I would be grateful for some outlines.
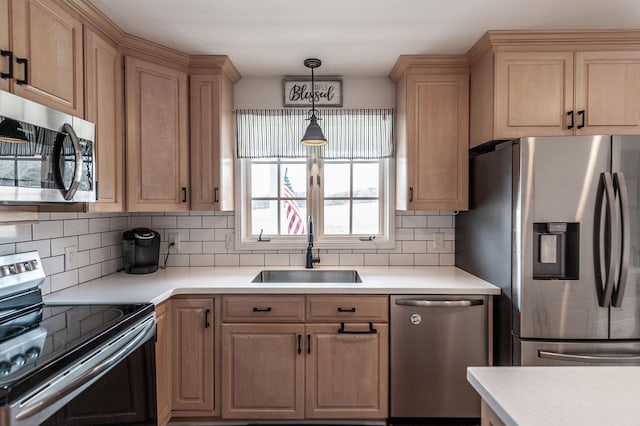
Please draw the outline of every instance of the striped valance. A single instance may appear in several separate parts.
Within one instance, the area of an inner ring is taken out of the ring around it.
[[[393,153],[394,139],[394,109],[317,109],[317,117],[328,143],[321,147],[309,147],[302,145],[300,141],[308,125],[309,110],[305,109],[240,109],[235,111],[236,119],[237,153],[238,158],[299,158],[314,154],[326,159],[371,159],[391,157]]]

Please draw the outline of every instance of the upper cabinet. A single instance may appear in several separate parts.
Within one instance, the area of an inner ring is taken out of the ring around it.
[[[125,58],[126,80],[125,98],[127,115],[126,126],[126,176],[127,211],[185,211],[189,209],[189,197],[188,82],[187,72],[131,56]]]
[[[471,64],[470,127],[471,131],[470,147],[474,147],[491,140],[535,136],[551,136],[613,134],[634,134],[640,132],[640,34],[636,32],[524,32],[490,31],[468,53]]]
[[[400,56],[389,77],[396,83],[397,132],[396,161],[396,209],[401,210],[466,210],[468,205],[469,89],[469,73],[466,59],[462,56]]]
[[[90,211],[113,212],[124,211],[123,128],[123,102],[122,61],[119,48],[110,41],[89,29],[85,29],[85,71],[86,119],[96,124],[96,170],[97,202],[89,204]]]
[[[84,117],[83,78],[83,38],[82,25],[78,16],[50,0],[0,0],[0,7],[3,11],[0,24],[0,48],[5,51],[0,59],[4,75],[0,87],[26,98],[79,117]],[[12,32],[7,36],[8,27]]]
[[[225,211],[234,210],[234,139],[233,104],[234,84],[241,78],[236,69],[226,56],[193,57],[190,78],[190,99],[191,197],[191,210],[206,210]]]

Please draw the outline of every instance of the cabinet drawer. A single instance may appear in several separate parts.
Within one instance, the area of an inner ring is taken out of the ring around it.
[[[388,307],[387,296],[346,296],[307,296],[307,320],[313,322],[344,321],[366,321],[387,322],[388,316]]]
[[[222,317],[224,322],[302,322],[304,319],[304,296],[225,296],[222,300]]]

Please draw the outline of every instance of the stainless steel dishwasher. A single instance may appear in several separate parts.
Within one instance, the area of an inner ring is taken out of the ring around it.
[[[390,300],[391,317],[390,322],[390,418],[480,418],[480,398],[466,380],[466,366],[488,366],[488,295],[461,296],[393,295]]]

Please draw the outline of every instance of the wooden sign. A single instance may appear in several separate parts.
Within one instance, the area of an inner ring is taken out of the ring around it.
[[[342,79],[331,77],[318,77],[314,78],[315,90],[311,91],[311,77],[285,77],[283,80],[283,106],[288,107],[311,107],[312,103],[312,96],[315,96],[315,107],[342,107]]]

